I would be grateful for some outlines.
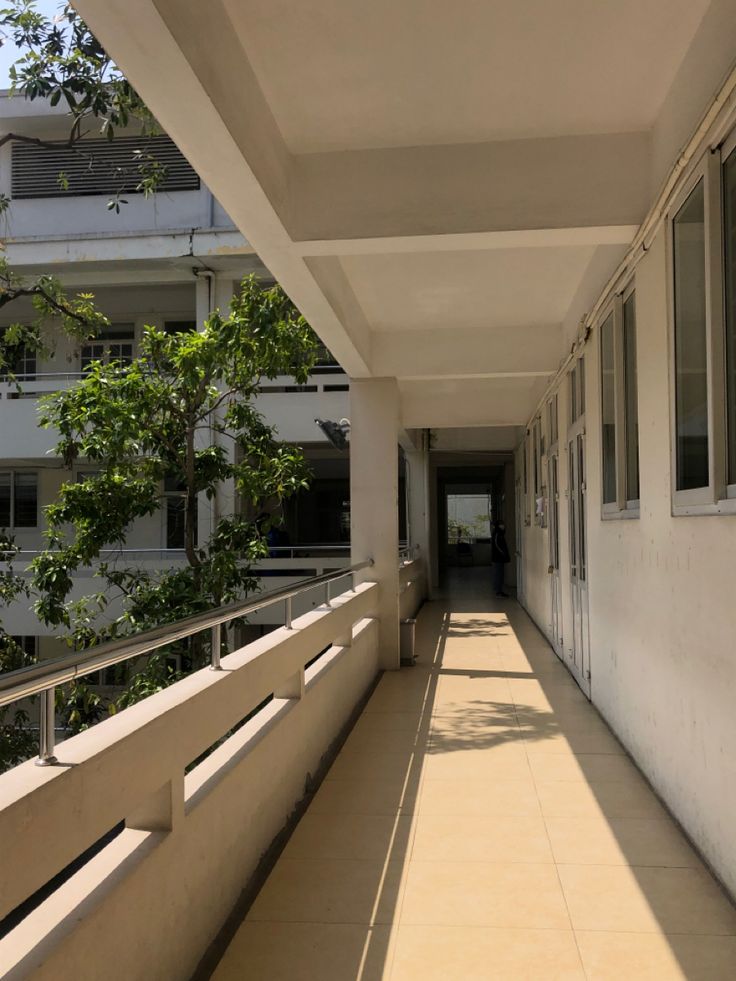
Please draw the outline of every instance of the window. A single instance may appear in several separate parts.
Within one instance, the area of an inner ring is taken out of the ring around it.
[[[639,483],[639,438],[638,415],[638,384],[636,328],[635,292],[631,292],[624,300],[622,312],[623,316],[624,381],[626,456],[626,502],[637,502],[640,496]]]
[[[27,664],[35,661],[37,656],[37,637],[34,635],[11,635],[12,641],[20,648],[23,653],[24,659]]]
[[[602,432],[603,504],[615,504],[617,500],[616,473],[616,413],[615,380],[614,327],[614,316],[612,311],[601,325],[601,398]]]
[[[35,380],[37,368],[37,356],[34,350],[22,346],[15,349],[15,353],[11,355],[8,351],[8,359],[12,364],[12,373],[20,380],[31,381]],[[3,377],[7,378],[7,372],[3,372]]]
[[[186,484],[172,477],[166,477],[164,491],[166,499],[166,549],[185,549],[186,513]],[[196,542],[197,528],[197,513],[195,509],[195,522],[194,533]]]
[[[88,371],[91,363],[100,361],[106,364],[115,362],[121,365],[128,365],[132,362],[134,354],[134,328],[132,324],[118,324],[101,333],[99,337],[84,344],[81,350],[81,369],[83,373]]]
[[[675,343],[675,417],[677,447],[676,460],[676,489],[680,491],[709,486],[708,400],[706,313],[705,197],[704,181],[702,177],[673,219],[674,317]]]
[[[727,481],[729,488],[736,488],[736,149],[729,153],[723,166],[723,185],[725,285],[725,319],[726,335],[725,339],[726,387]]]
[[[9,471],[0,472],[0,528],[37,528],[38,503],[37,498],[37,474]]]
[[[736,489],[736,133],[717,152],[706,151],[668,212],[668,245],[670,253],[672,328],[672,489],[674,514],[735,512]]]
[[[634,286],[629,286],[623,293],[615,297],[600,326],[601,454],[602,503],[605,516],[634,516],[638,515],[639,489],[638,394],[637,385],[635,298]]]
[[[196,321],[192,319],[186,320],[176,320],[168,319],[164,321],[163,330],[167,335],[173,335],[191,332],[196,329]]]
[[[558,441],[558,396],[556,393],[548,404],[548,423],[549,443],[551,449]]]
[[[580,357],[576,362],[569,375],[570,381],[570,424],[575,423],[578,419],[584,415],[585,407],[584,359]]]

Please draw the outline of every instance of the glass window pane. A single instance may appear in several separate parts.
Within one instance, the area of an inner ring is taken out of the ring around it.
[[[37,475],[33,473],[15,473],[14,478],[14,521],[15,527],[37,527]]]
[[[576,370],[574,366],[570,374],[570,419],[571,423],[574,423],[577,417],[577,397],[576,374]]]
[[[170,549],[180,549],[185,547],[185,499],[182,497],[169,496],[166,501],[167,507],[167,534],[166,547]]]
[[[727,400],[728,477],[728,484],[736,484],[736,150],[727,158],[723,171],[724,201],[725,290],[726,296],[726,375]]]
[[[11,479],[9,473],[0,473],[0,528],[9,528],[11,523],[10,517],[11,505]]]
[[[617,499],[616,480],[616,434],[615,385],[614,328],[614,314],[610,314],[601,326],[601,385],[603,488],[603,504],[615,503]]]
[[[673,220],[674,282],[676,440],[677,449],[676,472],[676,488],[682,490],[704,487],[709,485],[708,444],[708,396],[706,332],[704,187],[701,179]]]
[[[623,304],[624,380],[626,448],[626,490],[627,500],[634,501],[639,499],[639,439],[638,416],[638,393],[635,308],[635,293],[631,294]]]
[[[584,365],[584,358],[581,357],[577,363],[578,385],[578,410],[577,417],[582,416],[585,412],[585,388]]]

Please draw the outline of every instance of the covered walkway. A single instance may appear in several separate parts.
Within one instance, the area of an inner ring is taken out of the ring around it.
[[[512,599],[491,603],[483,576],[465,569],[460,587],[424,607],[418,624],[418,666],[386,673],[215,972],[216,981],[326,981],[519,979],[732,979],[736,974],[736,912],[595,710],[589,704],[530,620]]]

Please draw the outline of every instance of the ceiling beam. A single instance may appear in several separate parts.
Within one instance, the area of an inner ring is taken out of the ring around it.
[[[464,380],[445,380],[441,382],[400,382],[401,406],[401,420],[404,428],[441,428],[513,426],[524,426],[547,385],[548,377],[539,378]]]
[[[305,154],[293,157],[290,226],[293,238],[305,252],[310,242],[413,238],[478,233],[555,229],[604,228],[638,225],[645,215],[649,201],[650,134],[637,132],[503,141],[496,142]]]
[[[547,377],[557,369],[562,352],[562,331],[559,323],[546,326],[478,329],[449,327],[440,329],[374,332],[372,339],[372,365],[375,375],[410,380],[428,380],[444,378],[501,378],[507,376]]]
[[[424,235],[400,235],[366,238],[307,240],[297,240],[294,244],[295,252],[306,257],[445,252],[526,248],[629,245],[638,229],[638,224],[600,225],[559,228],[537,228]]]

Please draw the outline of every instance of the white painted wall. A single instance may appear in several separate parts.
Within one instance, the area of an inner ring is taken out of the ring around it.
[[[641,513],[639,519],[613,520],[601,518],[599,331],[594,330],[585,348],[586,368],[587,508],[592,699],[675,816],[732,893],[736,892],[736,731],[732,718],[736,685],[736,607],[733,596],[733,573],[736,550],[736,521],[733,516],[672,517],[668,362],[669,338],[664,232],[660,230],[648,253],[636,268],[641,494]],[[525,606],[549,637],[550,595],[547,572],[547,532],[533,525],[523,527]],[[569,578],[566,486],[568,473],[561,453],[561,549],[565,640],[569,638]],[[567,385],[561,385],[560,420],[567,420]]]

